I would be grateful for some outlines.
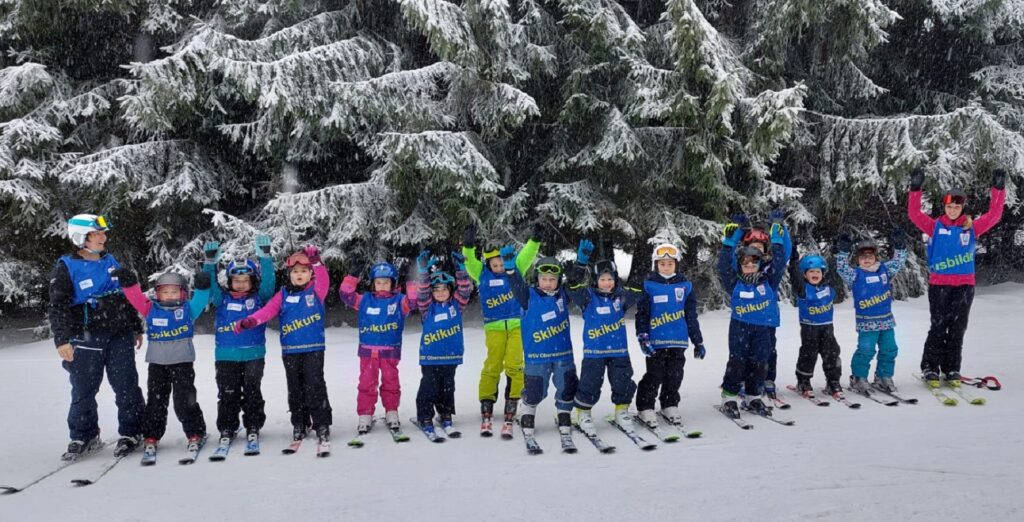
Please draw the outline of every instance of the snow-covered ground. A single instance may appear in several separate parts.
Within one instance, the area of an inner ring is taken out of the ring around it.
[[[942,406],[910,377],[916,370],[929,320],[926,298],[895,304],[901,353],[897,363],[897,384],[921,403],[890,408],[867,401],[859,412],[835,404],[821,409],[787,393],[796,427],[785,427],[754,418],[755,430],[743,432],[713,409],[727,356],[727,313],[711,312],[701,318],[709,356],[703,361],[689,360],[682,390],[685,422],[706,435],[642,453],[611,427],[601,425],[605,439],[619,446],[616,454],[602,455],[577,434],[578,455],[559,454],[550,398],[540,407],[539,439],[547,453],[527,457],[519,435],[513,442],[476,437],[477,384],[483,353],[480,324],[468,325],[466,362],[457,375],[458,422],[468,435],[436,446],[406,426],[412,441],[397,446],[379,426],[361,450],[344,447],[354,430],[357,366],[352,328],[328,329],[327,377],[334,414],[334,453],[329,459],[315,459],[311,444],[292,457],[279,454],[289,437],[284,378],[275,333],[271,335],[264,388],[268,415],[261,457],[243,457],[237,449],[225,463],[176,464],[184,446],[179,422],[172,415],[158,466],[141,469],[134,454],[96,485],[75,489],[67,481],[103,460],[94,456],[19,494],[0,497],[0,520],[249,520],[346,520],[369,517],[394,520],[522,520],[527,519],[606,520],[618,515],[628,520],[772,520],[823,519],[850,520],[1020,520],[1024,507],[1020,491],[1024,465],[1024,395],[1013,377],[1024,372],[1017,321],[1024,306],[1024,285],[1007,284],[978,289],[966,341],[964,374],[997,374],[1006,388],[997,392],[976,391],[990,400],[986,406]],[[55,464],[67,441],[65,420],[70,385],[49,341],[0,348],[0,484],[19,483]],[[216,402],[211,335],[198,337],[197,386],[209,428],[214,428]],[[791,384],[799,340],[795,309],[785,304],[779,338],[779,384]],[[411,417],[419,376],[415,355],[420,328],[413,326],[406,335],[407,357],[402,361],[403,419]],[[845,369],[856,342],[850,303],[843,303],[836,313]],[[117,432],[113,394],[105,384],[99,396],[102,431],[108,438]],[[638,379],[643,370],[643,356],[634,348],[632,355]],[[597,413],[611,412],[607,386]],[[574,337],[580,340],[579,318],[574,318]],[[819,367],[815,384],[823,385]],[[146,367],[139,356],[140,376]]]

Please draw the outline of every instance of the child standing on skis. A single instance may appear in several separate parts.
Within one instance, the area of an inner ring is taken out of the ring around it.
[[[324,376],[325,334],[325,311],[324,302],[330,287],[328,271],[321,261],[319,248],[310,244],[304,250],[291,254],[286,260],[288,282],[262,308],[235,324],[235,333],[256,328],[279,316],[280,338],[288,392],[288,402],[293,430],[293,441],[302,441],[311,427],[316,431],[319,444],[318,454],[326,454],[329,450],[332,415]]]
[[[465,231],[462,253],[466,259],[466,269],[469,276],[479,288],[487,353],[481,372],[479,388],[479,399],[481,403],[481,436],[491,437],[493,408],[498,396],[499,381],[503,370],[507,379],[505,394],[503,438],[512,437],[512,427],[523,386],[523,352],[520,320],[522,309],[514,297],[497,248],[483,252],[483,263],[477,258],[477,228],[471,224]],[[520,273],[526,273],[533,263],[539,250],[542,225],[535,222],[530,238],[517,254],[516,265]]]
[[[227,287],[223,289],[218,283],[210,286],[210,302],[216,310],[215,321],[215,375],[218,391],[217,428],[220,434],[220,447],[229,446],[239,426],[239,414],[244,411],[243,419],[248,443],[247,454],[258,452],[259,433],[266,420],[261,385],[265,366],[266,342],[265,337],[266,325],[261,325],[240,333],[234,333],[234,324],[259,309],[272,298],[275,290],[274,265],[271,256],[271,241],[269,236],[258,235],[255,242],[259,265],[249,259],[233,260],[225,269]],[[218,260],[221,254],[219,242],[209,242],[204,245],[205,262],[203,268],[213,281],[217,281]]]
[[[576,262],[567,274],[570,301],[582,310],[584,323],[583,352],[579,384],[575,397],[576,423],[584,433],[590,434],[596,431],[590,411],[600,397],[606,369],[612,392],[612,401],[615,406],[615,422],[627,430],[633,429],[633,419],[628,410],[637,387],[632,378],[633,370],[629,360],[625,313],[645,295],[637,288],[622,288],[614,261],[602,260],[595,263],[590,271],[593,279],[588,286],[588,262],[594,247],[590,241],[583,239],[578,247]]]
[[[676,426],[683,422],[678,407],[680,400],[679,390],[684,376],[685,350],[693,342],[693,356],[698,359],[704,359],[705,349],[698,319],[697,302],[692,283],[680,272],[681,251],[674,245],[666,243],[657,246],[652,253],[652,269],[643,284],[644,296],[638,302],[635,317],[638,343],[646,356],[646,372],[638,385],[636,400],[638,416],[647,426],[656,427],[655,400],[659,399],[662,416]]]
[[[398,367],[401,357],[402,338],[405,317],[411,312],[415,297],[415,285],[411,280],[407,285],[407,292],[403,294],[398,288],[398,271],[394,265],[386,262],[377,263],[369,269],[372,291],[364,293],[358,292],[359,276],[365,269],[365,264],[354,260],[349,274],[344,279],[339,288],[340,299],[349,307],[358,311],[360,373],[357,398],[358,432],[363,435],[370,430],[374,411],[378,398],[378,378],[380,383],[379,395],[385,410],[385,421],[389,429],[396,433],[400,428],[398,409],[401,395]]]
[[[535,283],[529,287],[517,269],[515,248],[510,245],[501,248],[501,257],[515,296],[523,309],[522,330],[525,365],[524,372],[525,376],[520,423],[528,445],[536,444],[534,437],[536,408],[547,395],[549,381],[553,381],[556,391],[555,395],[558,427],[564,450],[574,451],[571,436],[571,412],[578,385],[578,379],[573,356],[568,309],[568,296],[561,283],[563,269],[555,257],[543,257],[538,259],[534,268]]]
[[[897,226],[892,232],[891,243],[894,251],[892,259],[884,263],[880,262],[878,243],[870,239],[859,242],[853,251],[854,260],[849,259],[853,242],[849,235],[841,235],[835,242],[837,271],[847,285],[851,287],[858,337],[858,345],[851,362],[850,388],[863,395],[869,395],[868,372],[877,347],[878,358],[875,370],[874,387],[884,392],[897,392],[893,378],[898,348],[895,338],[895,322],[892,312],[892,279],[903,267],[907,257],[905,232]]]
[[[732,418],[739,418],[739,406],[737,400],[741,385],[745,388],[745,408],[758,415],[771,415],[770,399],[761,395],[764,391],[764,382],[775,329],[779,326],[778,288],[784,274],[785,262],[781,224],[773,224],[770,237],[772,254],[771,268],[766,271],[762,265],[766,254],[751,246],[736,249],[741,230],[730,226],[726,227],[718,263],[719,276],[724,288],[732,290],[730,305],[732,311],[729,329],[729,359],[723,379],[721,412]]]
[[[813,388],[811,382],[818,356],[821,355],[823,372],[826,378],[826,387],[829,393],[838,398],[842,398],[840,347],[835,338],[833,326],[833,307],[834,293],[831,287],[824,280],[824,276],[827,272],[827,263],[821,255],[814,253],[806,255],[797,262],[790,263],[790,281],[799,311],[801,344],[796,366],[797,392],[805,396],[813,396]]]
[[[148,391],[143,425],[144,447],[144,463],[155,463],[157,444],[166,431],[169,400],[173,394],[175,412],[185,431],[189,452],[197,452],[206,440],[206,427],[202,411],[197,401],[194,366],[195,350],[193,343],[194,322],[202,313],[208,302],[210,279],[208,274],[201,272],[195,275],[196,290],[189,300],[188,283],[182,275],[172,272],[164,273],[157,277],[155,285],[155,299],[150,299],[142,292],[134,272],[125,268],[119,268],[112,274],[118,279],[129,302],[145,319],[147,336],[149,341],[145,361],[149,363],[147,383]]]
[[[431,438],[435,437],[433,420],[435,409],[445,433],[452,433],[455,404],[454,398],[456,369],[462,362],[464,352],[462,311],[472,295],[473,287],[465,270],[465,258],[460,253],[453,253],[452,258],[456,268],[455,276],[441,269],[439,260],[430,257],[429,251],[425,250],[417,257],[419,285],[416,302],[422,318],[422,332],[419,351],[419,359],[422,375],[416,399],[418,425]]]

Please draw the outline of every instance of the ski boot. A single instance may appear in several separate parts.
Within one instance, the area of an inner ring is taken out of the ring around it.
[[[119,438],[114,449],[114,457],[122,457],[127,455],[134,451],[142,442],[142,435],[137,435],[135,436],[124,436]]]
[[[316,452],[317,457],[327,457],[331,454],[330,432],[329,427],[321,426],[316,429],[318,441]]]
[[[889,393],[894,393],[898,390],[891,377],[882,377],[876,376],[876,377],[873,383],[873,387],[881,391]]]
[[[938,372],[934,370],[930,369],[922,370],[922,378],[926,383],[929,388],[938,389],[941,385],[941,378]]]
[[[507,439],[511,439],[513,435],[513,425],[515,420],[518,407],[519,399],[506,399],[504,410],[504,421],[501,433],[502,438]]]
[[[440,422],[443,429],[448,433],[452,431],[454,426],[453,420],[453,416],[450,414],[444,414],[440,416]]]
[[[494,401],[488,400],[483,400],[481,403],[481,417],[480,434],[484,437],[491,437],[493,434],[493,426],[492,422]]]
[[[834,397],[838,399],[844,398],[843,389],[842,384],[838,381],[831,381],[827,383],[826,387],[829,393]]]
[[[310,427],[302,426],[304,427],[293,427],[293,441],[300,441],[306,438],[307,433]]]
[[[663,407],[661,411],[661,415],[667,419],[668,419],[670,423],[674,425],[678,425],[682,423],[682,419],[681,415],[677,406],[671,406],[669,407]]]
[[[813,387],[810,381],[803,379],[799,379],[797,383],[796,388],[799,393],[804,394],[813,393]]]
[[[960,388],[962,383],[961,376],[959,372],[955,371],[946,372],[945,378],[946,384],[952,388]]]
[[[615,420],[617,424],[627,431],[632,431],[634,428],[633,421],[633,417],[629,411],[629,404],[617,404],[615,407]]]
[[[400,429],[400,422],[398,412],[397,410],[393,410],[385,412],[385,423],[389,430],[395,430]]]
[[[770,401],[767,395],[762,396],[757,396],[753,398],[748,398],[745,403],[745,407],[752,413],[764,416],[771,416],[771,408],[766,405],[766,401]]]
[[[859,377],[855,376],[850,376],[850,388],[856,392],[863,394],[868,394],[870,387],[866,378]]]
[[[234,430],[229,430],[225,429],[220,432],[219,446],[223,446],[230,445],[234,438],[235,433]]]
[[[596,428],[592,416],[591,410],[576,408],[574,412],[575,414],[575,423],[584,433],[591,434],[596,432]]]
[[[740,418],[740,414],[737,400],[738,396],[735,394],[731,394],[723,390],[722,395],[722,403],[720,409],[722,413],[731,418],[737,419]]]
[[[656,413],[653,409],[646,409],[638,412],[638,416],[642,422],[650,426],[657,426],[658,421]]]
[[[524,435],[529,436],[533,436],[535,432],[535,415],[531,413],[524,413],[520,418],[520,422]]]
[[[358,421],[357,431],[360,436],[366,434],[370,431],[372,423],[372,415],[360,415]]]
[[[202,444],[205,439],[205,435],[192,435],[187,438],[187,451],[192,453],[198,452]]]
[[[87,441],[72,440],[68,445],[66,452],[61,456],[61,460],[66,461],[75,461],[80,457],[96,449],[102,444],[102,443],[98,434],[97,436]]]
[[[764,394],[769,401],[769,402],[774,400],[777,398],[776,391],[776,387],[774,381],[766,380],[764,383]]]

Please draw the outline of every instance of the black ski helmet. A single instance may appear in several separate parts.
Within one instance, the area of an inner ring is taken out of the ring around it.
[[[752,257],[756,259],[760,268],[760,266],[766,254],[759,249],[751,246],[746,246],[739,248],[736,252],[736,256],[737,268],[741,270],[743,257]]]
[[[602,260],[596,262],[592,267],[591,271],[593,278],[592,284],[595,288],[597,286],[597,282],[601,275],[606,273],[610,274],[614,281],[617,287],[619,284],[619,278],[617,266],[613,260]]]

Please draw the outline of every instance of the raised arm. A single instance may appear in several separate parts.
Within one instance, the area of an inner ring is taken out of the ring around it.
[[[1006,191],[1002,188],[997,188],[994,186],[990,192],[990,201],[988,211],[974,220],[973,224],[976,237],[979,237],[993,228],[1001,219],[1004,208],[1006,196]]]
[[[259,258],[260,271],[261,273],[258,294],[262,302],[267,302],[274,294],[276,285],[274,264],[272,258],[268,256],[264,257]],[[212,284],[212,288],[218,286]],[[213,299],[212,293],[210,298]]]
[[[217,265],[214,263],[208,263],[204,262],[202,269],[203,272],[209,275],[211,283],[209,294],[208,304],[212,304],[215,308],[221,304],[222,300],[222,294],[220,286],[217,282]]]
[[[132,270],[125,268],[117,268],[111,275],[117,278],[128,301],[137,312],[144,317],[148,315],[153,303],[147,298],[141,290],[137,277]]]

